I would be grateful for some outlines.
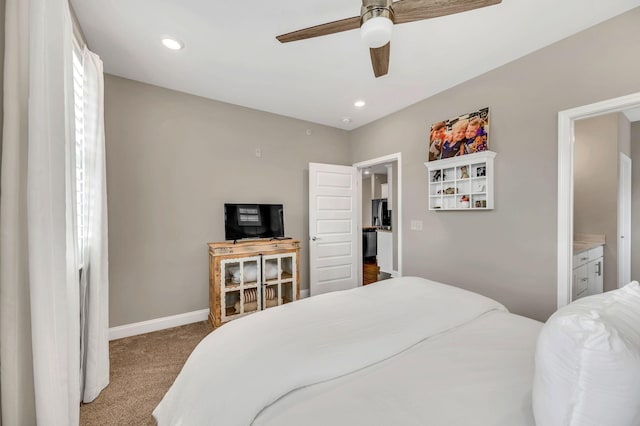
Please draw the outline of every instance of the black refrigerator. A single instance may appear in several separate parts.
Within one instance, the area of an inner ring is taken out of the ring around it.
[[[388,207],[387,199],[372,199],[372,226],[391,226],[391,212]]]

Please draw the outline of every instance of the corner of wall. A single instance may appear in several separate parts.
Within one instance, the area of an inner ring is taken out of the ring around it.
[[[631,123],[625,114],[621,112],[617,113],[618,119],[618,146],[619,152],[623,153],[631,158]]]

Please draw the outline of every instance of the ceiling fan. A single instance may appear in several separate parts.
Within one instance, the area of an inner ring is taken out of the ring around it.
[[[393,0],[362,0],[361,15],[303,29],[277,36],[277,40],[283,43],[306,39],[361,28],[362,38],[370,49],[370,54],[375,78],[388,74],[391,31],[394,24],[406,23],[453,14],[501,3],[502,0],[402,0],[393,2]]]

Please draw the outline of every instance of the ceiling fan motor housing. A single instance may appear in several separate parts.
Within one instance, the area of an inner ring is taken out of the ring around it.
[[[381,17],[386,18],[394,22],[394,15],[392,6],[393,0],[363,0],[363,4],[361,10],[361,20],[360,24],[361,26],[370,19],[377,17]]]

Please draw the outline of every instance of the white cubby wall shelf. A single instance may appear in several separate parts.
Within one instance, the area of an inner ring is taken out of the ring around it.
[[[425,162],[428,172],[428,202],[429,210],[490,210],[494,208],[494,160],[496,153],[492,151],[484,151],[433,161]]]

